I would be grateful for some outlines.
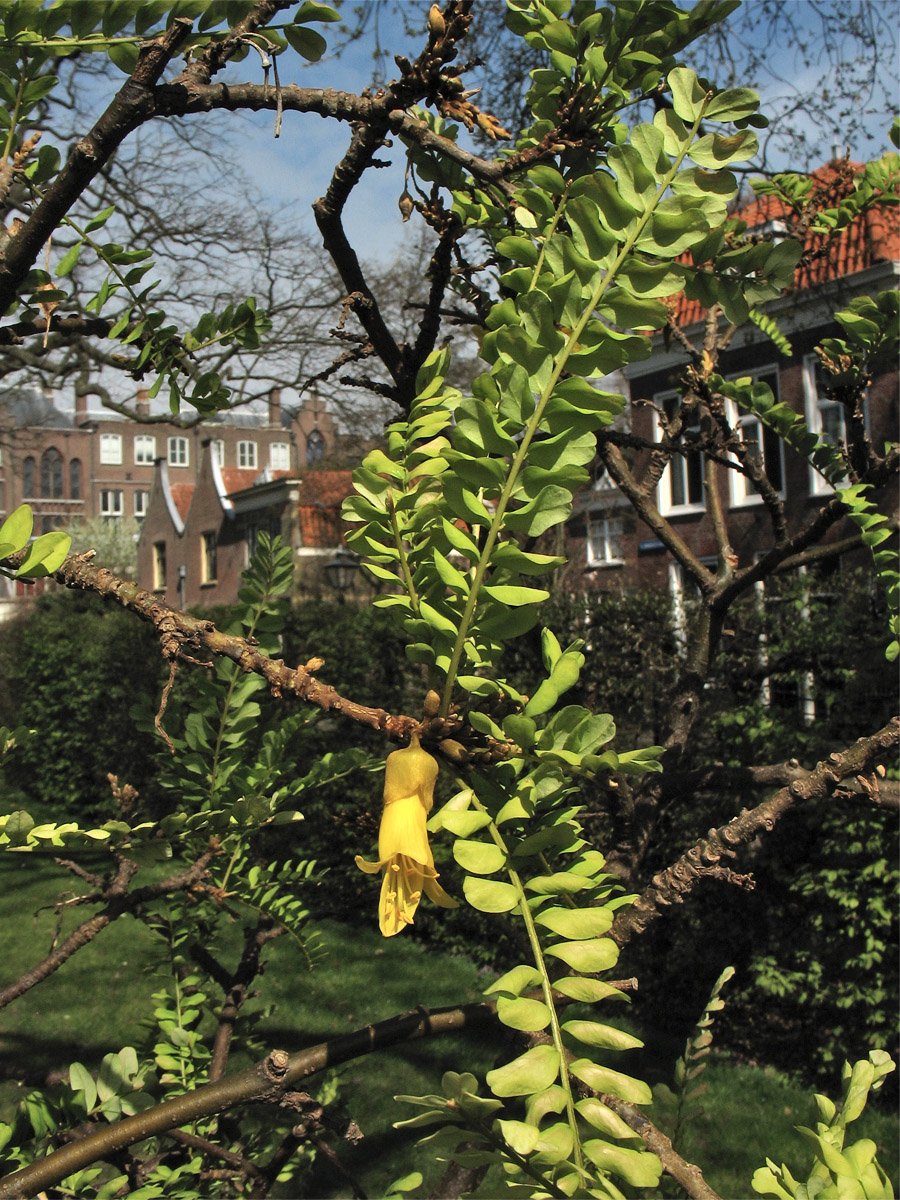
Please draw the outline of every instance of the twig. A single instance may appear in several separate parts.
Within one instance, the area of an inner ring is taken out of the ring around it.
[[[211,849],[184,871],[179,874],[128,892],[128,883],[137,870],[137,864],[125,858],[120,859],[118,871],[101,898],[108,902],[102,911],[83,923],[58,947],[18,979],[0,992],[0,1010],[23,995],[52,974],[77,951],[90,942],[111,922],[126,913],[135,911],[146,901],[171,892],[188,889],[202,878],[215,851]]]
[[[608,935],[621,947],[646,929],[650,922],[673,904],[681,903],[699,879],[721,870],[721,859],[734,856],[738,847],[771,830],[780,817],[799,801],[823,800],[833,795],[844,779],[869,775],[877,761],[900,743],[900,717],[895,717],[875,735],[861,739],[841,753],[832,753],[804,778],[795,780],[749,811],[744,811],[725,826],[712,830],[673,865],[656,875],[635,903],[618,913]]]
[[[671,1140],[661,1131],[637,1108],[611,1095],[603,1094],[599,1097],[604,1105],[611,1109],[632,1129],[640,1136],[649,1150],[659,1158],[665,1171],[681,1185],[692,1200],[721,1200],[720,1196],[705,1181],[699,1167],[686,1161],[674,1150]]]

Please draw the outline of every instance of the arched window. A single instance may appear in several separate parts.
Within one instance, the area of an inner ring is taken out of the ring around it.
[[[34,496],[35,476],[35,459],[31,456],[24,458],[23,465],[23,497],[30,498]]]
[[[41,460],[41,497],[45,499],[58,499],[63,497],[63,463],[61,454],[57,449],[50,447],[44,453]]]
[[[324,457],[325,447],[324,437],[319,430],[313,430],[309,435],[307,439],[306,454],[306,459],[307,465],[311,465],[320,460]]]
[[[80,459],[75,458],[70,461],[69,469],[70,489],[70,497],[74,500],[81,500],[81,464]]]

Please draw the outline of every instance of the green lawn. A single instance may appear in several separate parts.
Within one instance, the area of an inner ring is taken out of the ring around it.
[[[418,1005],[437,1006],[478,999],[487,981],[468,960],[427,952],[408,938],[381,939],[372,914],[371,927],[355,928],[329,923],[322,926],[327,956],[310,974],[295,946],[285,937],[270,945],[263,985],[265,1001],[275,1007],[259,1026],[266,1046],[293,1051]],[[157,943],[140,923],[125,918],[105,930],[52,977],[0,1013],[0,1118],[8,1118],[25,1085],[32,1086],[77,1059],[96,1066],[105,1052],[138,1042],[150,995],[165,982]],[[749,1179],[767,1156],[801,1169],[809,1155],[792,1125],[815,1123],[812,1095],[773,1070],[735,1064],[713,1055],[705,1076],[704,1115],[688,1126],[681,1151],[702,1167],[710,1185],[728,1200],[750,1197]],[[380,1196],[389,1182],[415,1168],[423,1170],[427,1186],[440,1178],[442,1164],[419,1161],[413,1134],[392,1130],[392,1123],[412,1113],[390,1099],[395,1094],[434,1091],[444,1070],[466,1068],[483,1075],[499,1050],[498,1034],[475,1044],[459,1035],[415,1042],[401,1049],[375,1054],[336,1069],[340,1102],[365,1135],[355,1148],[344,1143],[340,1156],[369,1196]],[[45,955],[56,937],[62,937],[92,910],[68,909],[59,928],[51,904],[61,890],[83,891],[78,881],[50,863],[0,860],[0,987]],[[879,1145],[882,1164],[897,1178],[896,1122],[892,1115],[870,1109],[852,1129],[854,1137],[871,1136]],[[349,1195],[348,1183],[324,1163],[309,1184],[309,1195],[336,1200]],[[644,1065],[650,1078],[667,1078],[671,1071],[669,1048]],[[232,961],[233,945],[218,947]],[[653,1113],[664,1126],[665,1113]]]

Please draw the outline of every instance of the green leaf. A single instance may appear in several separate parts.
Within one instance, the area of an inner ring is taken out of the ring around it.
[[[68,250],[59,263],[56,269],[56,273],[57,277],[63,277],[69,274],[77,263],[83,243],[78,242]]]
[[[137,65],[138,57],[138,46],[130,42],[118,42],[108,47],[107,54],[114,66],[127,75],[131,75]],[[87,228],[91,228],[90,223]]]
[[[484,585],[482,591],[505,606],[516,607],[528,604],[541,603],[549,598],[549,592],[545,590],[521,586],[507,585]]]
[[[16,573],[17,577],[28,576],[34,578],[44,577],[54,573],[61,566],[68,554],[71,543],[71,536],[58,530],[42,535],[32,543],[24,560]]]
[[[477,810],[467,811],[448,811],[444,809],[436,816],[440,823],[439,828],[445,828],[450,832],[458,837],[467,837],[490,823],[490,816]]]
[[[89,1114],[93,1110],[97,1100],[97,1087],[93,1078],[84,1065],[79,1062],[71,1063],[69,1071],[69,1079],[72,1090],[77,1092],[81,1090],[84,1094],[84,1102],[86,1110]]]
[[[624,1147],[613,1146],[604,1141],[591,1140],[584,1143],[583,1148],[586,1155],[600,1170],[611,1172],[623,1179],[632,1187],[652,1188],[658,1185],[662,1169],[662,1163],[656,1155],[647,1151],[639,1151]]]
[[[523,1096],[540,1092],[555,1082],[559,1073],[559,1057],[555,1047],[548,1045],[541,1045],[530,1049],[507,1065],[487,1073],[486,1081],[492,1092],[499,1097]]]
[[[0,528],[0,544],[11,547],[4,555],[18,551],[26,546],[31,536],[33,528],[33,515],[31,506],[24,504],[14,510]]]
[[[534,1032],[545,1028],[550,1023],[551,1015],[547,1005],[540,1001],[523,997],[511,998],[500,996],[498,1000],[497,1010],[499,1019],[507,1026],[525,1032]]]
[[[517,1153],[526,1156],[534,1151],[539,1137],[539,1129],[534,1125],[512,1120],[498,1120],[497,1125],[505,1141]]]
[[[522,991],[539,986],[542,982],[542,975],[534,967],[523,965],[518,965],[503,975],[485,990],[485,994],[490,994],[495,992],[506,993],[512,996],[519,996]]]
[[[535,917],[535,921],[563,937],[573,940],[582,940],[598,938],[607,932],[612,925],[614,914],[608,909],[601,907],[585,909],[577,909],[558,907],[543,909]]]
[[[705,116],[710,119],[714,119],[724,122],[733,122],[744,119],[755,112],[759,106],[759,97],[756,92],[748,88],[727,89],[714,96],[707,107]]]
[[[671,91],[675,114],[687,125],[692,125],[700,115],[707,94],[699,83],[695,72],[685,67],[677,67],[668,74],[667,81]]]
[[[464,870],[480,875],[489,875],[499,870],[505,865],[506,856],[501,849],[492,842],[485,842],[457,839],[453,845],[453,854],[455,859]]]
[[[599,1131],[610,1137],[628,1140],[635,1136],[634,1132],[616,1113],[594,1097],[588,1097],[577,1102],[575,1106],[580,1115]]]
[[[463,884],[463,891],[470,905],[480,911],[494,913],[509,912],[518,905],[520,897],[516,888],[508,883],[467,876]]]
[[[328,47],[325,38],[318,32],[301,26],[293,25],[284,25],[282,31],[284,36],[292,48],[305,59],[312,62],[317,62]]]
[[[622,1051],[643,1047],[643,1042],[619,1029],[595,1022],[576,1020],[569,1020],[562,1025],[562,1029],[587,1045],[595,1046]]]
[[[316,0],[304,0],[293,17],[293,24],[301,24],[307,22],[318,21],[327,23],[341,21],[340,13],[333,8]]]
[[[618,958],[619,950],[617,944],[610,939],[603,938],[576,942],[565,942],[546,947],[545,953],[562,960],[571,968],[579,972],[590,973],[604,971],[613,966]]]
[[[648,1084],[606,1067],[600,1066],[587,1059],[578,1059],[569,1063],[569,1072],[600,1094],[608,1093],[631,1104],[652,1104],[652,1094]]]
[[[612,997],[627,999],[627,995],[619,990],[600,980],[572,976],[554,980],[553,985],[554,989],[571,998],[586,1003],[594,1003]]]

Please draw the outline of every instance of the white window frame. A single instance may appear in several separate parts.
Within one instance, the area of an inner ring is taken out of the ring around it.
[[[798,682],[798,690],[796,701],[803,724],[809,726],[815,722],[816,710],[814,694],[815,677],[813,672],[804,672]],[[772,707],[773,701],[770,675],[765,675],[760,685],[760,697],[765,707]],[[756,601],[762,613],[767,602],[765,580],[759,580],[754,586]],[[758,659],[760,667],[766,667],[768,659],[768,642],[764,632],[760,634]],[[808,592],[800,615],[802,620],[806,621],[810,619]],[[806,566],[800,566],[796,571],[797,575],[802,578],[808,574]]]
[[[167,451],[167,459],[169,467],[182,467],[187,468],[190,464],[189,442],[186,437],[180,437],[174,436],[168,438]]]
[[[681,503],[674,503],[670,498],[672,494],[672,470],[676,470],[682,474],[683,492],[687,496],[689,492],[689,478],[687,470],[687,455],[673,454],[657,484],[657,501],[660,514],[666,516],[676,516],[684,514],[701,513],[706,512],[705,493],[705,485],[702,467],[702,451],[696,450],[701,465],[700,484],[700,500]],[[655,394],[652,400],[657,407],[664,410],[667,401],[673,400],[681,401],[681,394],[677,389]],[[655,431],[656,441],[662,441],[662,431],[657,419]]]
[[[624,524],[622,518],[588,511],[586,515],[586,556],[587,566],[597,568],[620,566],[624,564]]]
[[[122,465],[123,460],[122,447],[122,435],[114,433],[100,433],[100,465]]]
[[[681,642],[685,642],[687,626],[687,618],[685,604],[685,572],[681,563],[672,557],[668,565],[668,589],[673,608],[673,622],[676,634]],[[717,570],[718,560],[713,556],[702,556],[699,560],[702,565],[713,570]]]
[[[768,427],[754,414],[742,412],[730,398],[726,403],[726,416],[733,430],[739,433],[743,441],[752,443],[766,473],[766,435]],[[755,490],[747,476],[739,471],[729,470],[728,477],[730,503],[733,508],[757,505],[763,502],[761,495]],[[749,378],[755,383],[764,380],[768,382],[774,377],[773,395],[777,404],[780,398],[780,377],[777,364],[769,364],[751,371],[738,372],[727,376],[730,381]],[[779,461],[781,485],[775,489],[779,498],[784,499],[786,480],[783,440],[772,432],[771,436],[777,449]]]
[[[217,571],[218,541],[216,531],[206,531],[201,534],[201,584],[211,584],[217,582]]]
[[[139,434],[134,437],[133,453],[134,452],[134,465],[153,465],[156,458],[156,437],[148,434]]]
[[[167,585],[167,546],[165,541],[153,543],[153,589],[157,591],[164,590]]]
[[[150,494],[149,491],[140,489],[135,491],[134,496],[134,515],[137,520],[142,520],[147,514]]]
[[[225,466],[225,456],[226,452],[225,441],[222,439],[214,439],[211,444],[211,448],[212,456],[214,460],[220,468]]]
[[[269,447],[269,462],[271,470],[290,470],[290,442],[272,442]]]
[[[828,436],[823,418],[823,408],[835,408],[839,413],[842,439],[846,445],[847,432],[846,413],[838,401],[830,399],[826,396],[820,398],[816,380],[816,369],[819,364],[818,357],[814,354],[804,355],[802,366],[806,426],[821,440],[830,442],[833,440]],[[817,496],[833,494],[833,486],[810,464],[808,469],[810,494]],[[864,401],[863,410],[865,416],[867,407]]]
[[[257,469],[258,465],[258,445],[255,441],[247,440],[240,440],[237,444],[237,463],[239,468],[248,469]]]
[[[124,494],[122,489],[101,489],[100,494],[100,516],[107,519],[118,519],[124,515]]]

